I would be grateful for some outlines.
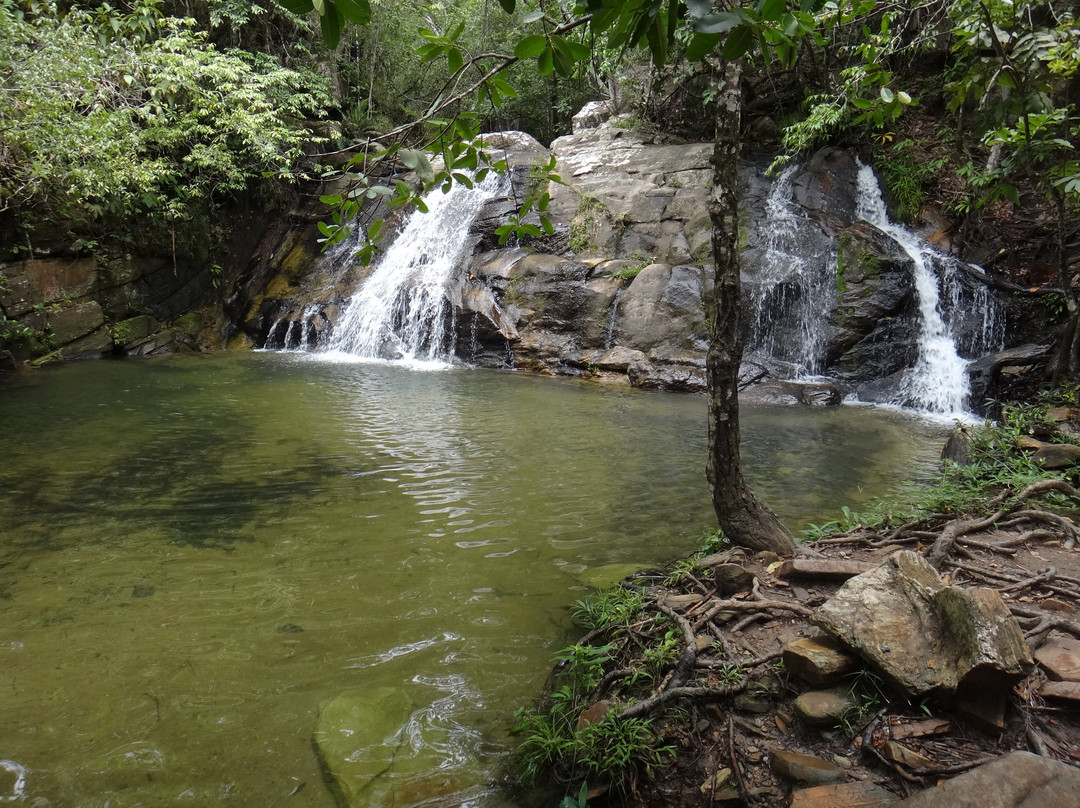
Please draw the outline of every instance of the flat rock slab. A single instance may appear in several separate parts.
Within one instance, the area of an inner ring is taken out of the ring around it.
[[[770,752],[770,765],[778,777],[791,783],[807,785],[822,785],[846,781],[845,771],[834,764],[811,755],[776,749]]]
[[[894,794],[875,784],[868,782],[854,782],[841,784],[818,786],[795,791],[792,796],[791,808],[890,808],[898,803],[900,798]]]
[[[1073,702],[1080,702],[1080,682],[1053,681],[1044,683],[1038,691],[1041,696]]]
[[[1080,805],[1080,770],[1063,763],[1026,752],[1015,751],[937,786],[915,795],[899,803],[897,808],[1069,808]]]
[[[1052,638],[1042,645],[1034,654],[1034,658],[1045,670],[1049,678],[1059,681],[1080,682],[1080,641],[1072,638]]]
[[[842,677],[855,671],[860,665],[860,659],[831,639],[826,637],[800,639],[788,644],[783,651],[783,659],[786,670],[813,686],[822,686],[834,684]]]
[[[945,585],[935,571],[920,555],[909,551],[898,551],[876,569],[846,581],[832,598],[815,612],[813,623],[855,651],[880,672],[890,685],[910,699],[937,692],[952,693],[969,673],[978,677],[982,693],[991,689],[990,682],[1005,690],[1034,665],[1018,625],[996,591],[985,589],[968,590]]]
[[[800,557],[784,561],[776,571],[777,577],[847,579],[875,569],[877,565],[873,563],[852,560],[805,558]]]

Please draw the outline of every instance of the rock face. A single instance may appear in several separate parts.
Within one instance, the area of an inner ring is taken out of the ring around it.
[[[815,615],[815,624],[856,651],[897,690],[911,699],[933,693],[948,694],[962,688],[1001,692],[1025,674],[1034,665],[1019,627],[995,590],[968,590],[945,585],[928,563],[915,553],[901,550],[876,569],[849,580]]]
[[[472,247],[460,265],[461,284],[446,293],[456,307],[457,357],[476,365],[517,367],[547,374],[617,377],[644,388],[703,390],[710,325],[705,316],[713,283],[711,223],[707,206],[711,183],[711,143],[667,144],[652,142],[602,105],[587,106],[574,121],[574,134],[557,139],[548,150],[516,133],[489,136],[492,144],[512,151],[512,197],[490,200],[471,228]],[[747,328],[747,379],[764,383],[757,400],[787,404],[832,405],[851,392],[866,400],[888,400],[918,356],[919,310],[911,259],[891,237],[860,218],[858,164],[852,152],[829,147],[778,180],[765,177],[764,165],[748,164],[743,169],[742,257]],[[367,274],[344,249],[316,256],[314,224],[307,233],[289,236],[253,284],[257,291],[235,307],[243,334],[255,345],[317,348],[334,325],[341,306]],[[554,156],[563,184],[550,185],[552,234],[517,245],[499,246],[493,233],[533,187],[528,165]],[[978,310],[974,295],[986,292],[978,272],[953,271],[957,292],[942,301],[948,311]],[[969,355],[980,342],[983,323],[960,324],[956,327]],[[782,380],[810,374],[827,375],[832,381],[810,385]],[[395,232],[392,216],[384,231]]]
[[[126,256],[122,258],[55,257],[0,263],[0,355],[7,351],[16,362],[34,357],[74,359],[99,357],[106,354],[164,352],[197,345],[196,335],[161,329],[160,322],[178,318],[205,300],[212,289],[212,277],[207,267],[196,263],[167,261],[159,258]]]

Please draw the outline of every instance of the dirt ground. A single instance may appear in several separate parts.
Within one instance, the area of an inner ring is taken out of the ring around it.
[[[647,776],[641,775],[619,794],[605,792],[605,786],[591,789],[591,804],[626,802],[643,806],[790,806],[793,791],[812,784],[777,775],[773,761],[777,750],[812,755],[843,770],[846,782],[867,781],[903,798],[1012,750],[1023,749],[1080,766],[1080,703],[1039,695],[1047,674],[1039,666],[1010,693],[999,728],[942,700],[910,704],[879,687],[880,679],[856,672],[846,678],[858,704],[830,727],[809,726],[794,707],[795,698],[812,687],[788,672],[781,662],[783,649],[795,639],[822,635],[809,619],[813,610],[831,597],[843,582],[842,578],[785,576],[769,555],[754,557],[735,549],[724,558],[754,574],[756,584],[725,599],[719,596],[712,579],[703,574],[685,576],[673,587],[670,574],[638,577],[629,583],[644,588],[650,598],[681,616],[696,634],[712,635],[714,642],[695,656],[697,682],[704,666],[708,685],[673,701],[659,715],[659,743],[676,747],[678,753]],[[970,532],[957,541],[942,568],[944,580],[963,587],[994,587],[1018,619],[1031,651],[1053,636],[1080,636],[1080,553],[1054,541],[1009,545],[1021,537],[1016,532]],[[811,547],[827,559],[878,563],[899,549],[929,550],[929,543],[856,533],[819,542]],[[746,675],[736,682],[731,675],[734,664]],[[732,612],[722,606],[737,602],[745,605]]]

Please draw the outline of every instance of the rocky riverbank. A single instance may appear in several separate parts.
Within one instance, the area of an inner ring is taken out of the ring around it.
[[[1080,534],[1069,517],[1080,504],[1073,460],[1055,472],[1032,462],[1038,479],[987,484],[962,508],[860,524],[807,545],[805,555],[788,561],[735,548],[699,554],[667,570],[643,573],[579,606],[577,617],[589,632],[560,656],[547,696],[519,725],[523,762],[547,770],[573,794],[584,781],[592,804],[825,808],[844,806],[1059,806],[1080,804],[1080,561],[1074,545]],[[1012,438],[1005,449],[1015,463],[1030,463],[1034,444]],[[953,473],[987,474],[986,460],[968,457],[973,466],[951,466]],[[979,434],[976,455],[987,445]]]

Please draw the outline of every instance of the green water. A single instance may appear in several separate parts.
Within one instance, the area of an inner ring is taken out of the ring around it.
[[[364,805],[503,806],[497,786],[514,708],[534,698],[569,627],[565,608],[595,584],[690,551],[712,520],[704,467],[705,411],[703,399],[480,371],[419,372],[383,365],[330,363],[294,354],[227,355],[71,365],[15,379],[0,388],[0,760],[0,799],[12,789],[14,764],[26,768],[24,794],[48,798],[54,806],[334,806],[311,743],[323,704],[323,731],[352,746],[344,766]],[[743,412],[748,476],[793,528],[833,518],[841,504],[859,505],[936,455],[944,429],[880,411],[763,409]]]

